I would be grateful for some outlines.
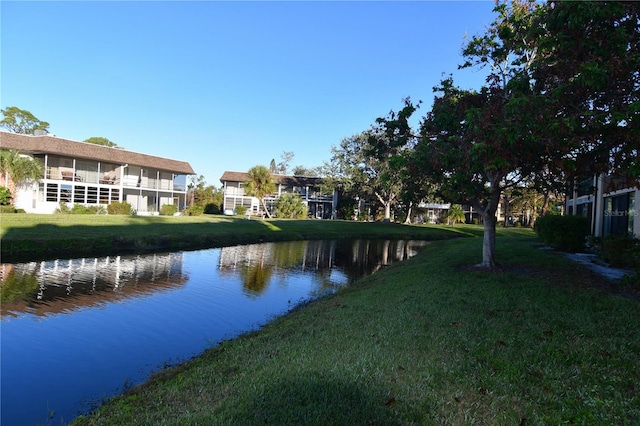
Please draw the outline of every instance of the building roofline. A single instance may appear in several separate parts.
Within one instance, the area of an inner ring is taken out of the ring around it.
[[[121,164],[127,164],[144,167],[149,167],[161,170],[190,175],[196,174],[188,162],[130,151],[125,149],[75,141],[50,135],[27,135],[0,131],[0,149],[15,149],[32,154],[54,154],[63,156]]]

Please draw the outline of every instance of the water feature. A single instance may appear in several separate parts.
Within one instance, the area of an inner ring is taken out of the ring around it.
[[[0,271],[1,295],[1,425],[58,424],[68,422],[104,399],[142,381],[159,368],[186,360],[221,341],[256,328],[302,302],[328,294],[385,265],[413,256],[427,242],[358,240],[354,241],[305,241],[259,244],[186,252],[129,256],[43,261],[2,266]]]

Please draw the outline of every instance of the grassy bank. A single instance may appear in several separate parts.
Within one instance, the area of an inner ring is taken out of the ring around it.
[[[448,424],[465,425],[610,424],[623,425],[640,424],[640,302],[601,291],[602,278],[554,253],[539,249],[539,243],[528,230],[500,230],[497,243],[502,269],[496,272],[479,272],[471,266],[479,260],[481,238],[466,238],[435,242],[414,258],[382,270],[347,289],[277,319],[260,330],[223,343],[184,365],[158,372],[149,382],[109,402],[90,417],[77,419],[76,425],[127,424],[213,425],[218,424]]]
[[[144,216],[58,215],[2,214],[0,220],[1,255],[4,262],[44,259],[54,257],[92,256],[154,251],[209,248],[264,241],[274,241],[304,239],[360,238],[402,238],[435,239],[450,238],[462,228],[440,227],[406,226],[397,224],[365,223],[346,221],[247,220],[243,218],[205,215],[192,217]]]

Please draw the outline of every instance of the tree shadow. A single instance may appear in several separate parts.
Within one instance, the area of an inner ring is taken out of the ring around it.
[[[236,406],[231,412],[231,421],[238,424],[287,425],[314,424],[342,424],[346,425],[365,424],[380,424],[389,425],[402,424],[401,420],[394,414],[387,392],[381,388],[371,388],[334,375],[317,372],[304,376],[285,377],[257,387],[251,392],[247,392],[246,400]]]

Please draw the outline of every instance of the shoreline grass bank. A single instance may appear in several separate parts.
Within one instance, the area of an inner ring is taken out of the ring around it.
[[[189,217],[155,216],[48,215],[20,214],[1,214],[0,219],[0,254],[4,262],[12,263],[58,257],[90,256],[182,250],[192,250],[268,241],[284,241],[312,239],[374,238],[439,240],[481,232],[479,228],[448,227],[442,226],[412,226],[390,223],[367,223],[348,221],[292,220],[248,220],[244,218],[208,215]]]
[[[498,230],[497,255],[502,269],[492,272],[474,270],[483,244],[479,237],[434,242],[418,255],[400,264],[392,265],[331,296],[309,304],[267,324],[262,329],[221,343],[185,364],[158,372],[146,383],[112,399],[91,415],[76,419],[74,425],[137,424],[193,425],[198,424],[385,424],[460,424],[606,424],[629,425],[640,423],[640,329],[640,303],[601,290],[603,278],[553,252],[539,249],[540,243],[529,230]]]

